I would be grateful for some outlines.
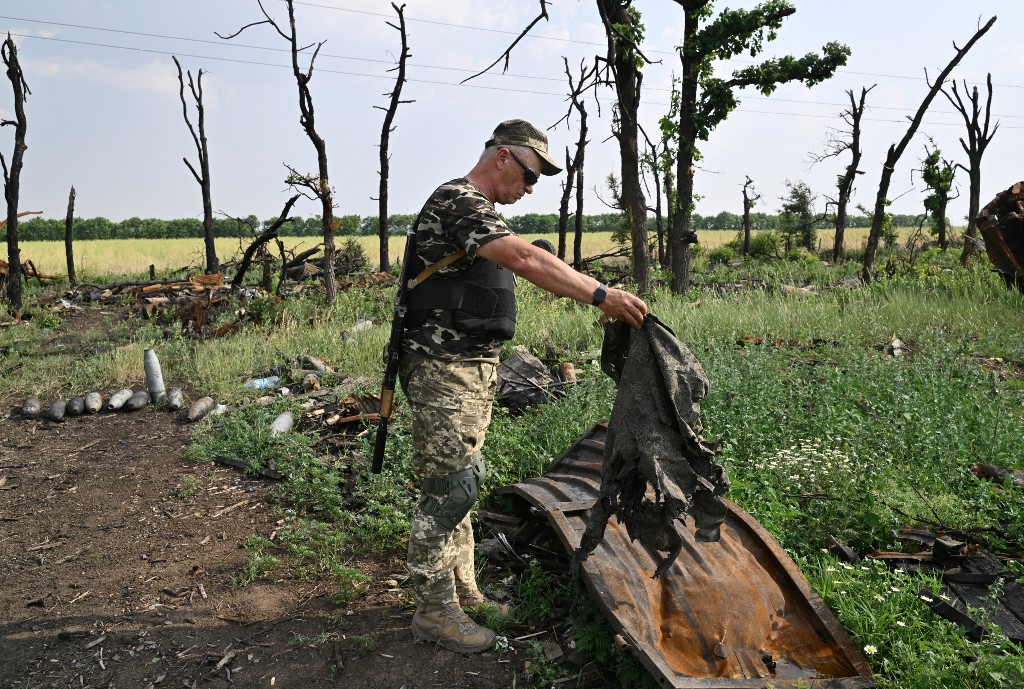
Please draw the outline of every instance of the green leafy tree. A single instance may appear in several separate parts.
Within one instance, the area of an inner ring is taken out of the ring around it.
[[[955,175],[956,167],[954,163],[941,157],[941,151],[930,136],[925,147],[925,157],[922,161],[921,175],[930,192],[923,202],[927,213],[931,219],[931,226],[932,234],[937,238],[942,251],[946,251],[948,244],[946,214],[946,210],[949,200],[957,197],[951,196]]]
[[[780,199],[782,203],[782,211],[780,217],[780,231],[784,238],[786,252],[795,247],[802,247],[812,251],[816,249],[816,217],[814,207],[817,198],[806,183],[801,181],[793,182],[787,180],[785,184],[787,189],[787,195]]]
[[[694,200],[694,163],[702,158],[696,142],[708,140],[712,132],[738,105],[736,89],[753,88],[766,97],[779,85],[794,81],[813,86],[831,77],[837,69],[845,64],[850,52],[849,48],[836,42],[827,43],[820,54],[810,53],[800,58],[789,56],[768,60],[733,72],[730,78],[714,77],[716,63],[744,54],[755,57],[763,51],[764,43],[774,40],[784,19],[797,11],[792,4],[783,0],[768,0],[750,9],[724,10],[713,19],[713,0],[675,0],[685,11],[683,42],[679,49],[682,68],[677,121],[662,120],[662,127],[672,132],[677,142],[677,203],[669,238],[673,277],[672,290],[678,293],[688,290],[691,245],[698,240],[691,224]]]

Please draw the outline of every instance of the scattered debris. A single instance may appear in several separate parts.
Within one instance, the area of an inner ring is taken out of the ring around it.
[[[970,544],[930,530],[923,526],[900,527],[899,535],[902,539],[924,543],[930,546],[930,550],[914,553],[903,553],[888,551],[875,551],[867,556],[912,571],[918,571],[941,578],[944,584],[939,594],[935,595],[929,590],[920,591],[919,597],[934,613],[963,627],[969,637],[977,641],[982,638],[989,623],[998,626],[1009,639],[1017,644],[1024,643],[1024,588],[1018,583],[1016,575],[1006,569],[1002,560],[974,544]],[[972,611],[984,611],[980,617]]]
[[[984,240],[984,248],[995,268],[1009,288],[1015,286],[1018,290],[1024,292],[1024,181],[1014,184],[1008,189],[996,195],[977,215],[976,222]]]
[[[522,347],[518,347],[501,362],[497,369],[497,384],[496,399],[513,413],[520,413],[528,407],[550,401],[565,394],[568,386],[576,382],[575,366],[569,361],[554,368],[557,373],[553,374],[540,359]]]
[[[294,414],[291,410],[286,410],[276,417],[274,421],[272,422],[270,432],[270,437],[275,437],[280,434],[289,432],[291,430],[295,420]]]
[[[797,687],[810,684],[838,689],[873,686],[870,667],[837,620],[779,544],[759,523],[737,506],[725,500],[727,513],[721,527],[721,543],[710,546],[697,542],[695,525],[674,524],[678,537],[686,544],[680,555],[658,580],[649,577],[662,555],[628,536],[625,526],[613,520],[607,525],[605,537],[582,566],[582,579],[626,647],[651,674],[659,686],[681,689],[751,686]],[[494,511],[481,511],[484,525],[507,536],[518,548],[543,564],[545,559],[564,570],[568,555],[556,553],[549,545],[554,539],[568,554],[577,550],[589,512],[601,496],[599,480],[609,429],[600,423],[577,440],[541,477],[497,489],[510,513],[496,518]]]
[[[895,338],[885,346],[885,354],[892,357],[898,357],[902,355],[906,346],[899,338]]]
[[[972,471],[977,477],[998,483],[1002,483],[1007,480],[1013,485],[1019,487],[1024,488],[1024,471],[1015,469],[1011,469],[989,464],[978,463],[972,466]]]

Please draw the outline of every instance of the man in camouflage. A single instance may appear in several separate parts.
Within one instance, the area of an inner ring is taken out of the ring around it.
[[[546,135],[525,120],[508,120],[497,127],[475,166],[466,176],[440,185],[425,203],[415,228],[416,258],[406,268],[407,278],[434,264],[443,266],[410,291],[410,308],[400,361],[400,380],[412,411],[413,462],[422,482],[422,497],[412,514],[408,562],[418,606],[411,625],[414,636],[459,652],[481,652],[494,646],[495,633],[473,622],[464,611],[487,602],[475,581],[474,542],[469,513],[485,474],[481,451],[491,415],[498,357],[503,341],[511,338],[515,326],[513,273],[553,293],[597,306],[607,315],[639,328],[648,309],[642,300],[627,292],[612,288],[574,270],[544,250],[516,236],[499,217],[494,204],[513,204],[531,191],[541,175],[557,175],[562,169],[548,154]]]

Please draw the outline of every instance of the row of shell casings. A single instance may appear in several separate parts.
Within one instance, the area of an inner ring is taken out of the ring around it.
[[[98,392],[91,392],[83,396],[76,396],[67,400],[60,398],[51,402],[44,412],[39,397],[31,396],[24,401],[21,411],[23,418],[32,419],[44,417],[54,421],[61,421],[68,416],[79,416],[85,413],[95,414],[105,408],[110,411],[124,410],[133,411],[140,409],[151,402],[151,394],[147,391],[136,391],[127,388],[114,393],[104,406],[102,395]],[[184,397],[180,388],[171,388],[161,397],[167,409],[175,412],[184,405]]]

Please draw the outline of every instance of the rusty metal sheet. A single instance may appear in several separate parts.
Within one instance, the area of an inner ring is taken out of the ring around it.
[[[582,579],[630,650],[663,687],[690,689],[809,686],[848,689],[874,686],[870,667],[837,620],[779,544],[754,518],[727,500],[729,511],[718,543],[696,543],[692,521],[676,527],[685,544],[679,558],[660,579],[652,579],[657,560],[641,545],[630,541],[623,526],[611,519],[603,541],[583,565]],[[599,494],[606,425],[598,424],[582,437],[541,477],[498,489],[498,493],[520,496],[548,519],[568,553],[575,551],[585,528],[587,514]]]

